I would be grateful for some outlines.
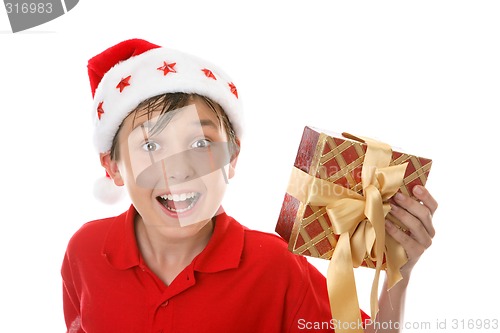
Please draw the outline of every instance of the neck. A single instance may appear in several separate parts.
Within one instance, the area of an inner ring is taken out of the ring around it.
[[[214,226],[213,220],[211,220],[184,227],[161,227],[149,225],[143,222],[139,214],[135,225],[137,242],[140,251],[147,264],[152,268],[155,266],[167,267],[172,266],[179,266],[186,267],[200,253],[201,253],[208,243],[212,235]]]

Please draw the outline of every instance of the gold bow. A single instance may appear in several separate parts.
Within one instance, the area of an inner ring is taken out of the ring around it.
[[[367,138],[357,137],[343,132],[344,137],[365,143],[367,147],[361,174],[363,195],[344,187],[310,175],[296,168],[293,169],[287,192],[305,204],[316,206],[325,206],[335,234],[340,235],[331,259],[327,273],[327,281],[332,317],[336,324],[336,332],[362,332],[360,310],[356,290],[353,268],[361,265],[364,260],[376,262],[371,294],[371,313],[374,320],[378,310],[378,288],[380,272],[385,259],[389,289],[401,279],[400,269],[407,261],[406,253],[400,244],[385,234],[385,218],[391,207],[387,202],[398,190],[402,184],[407,164],[389,166],[393,154],[389,145]]]

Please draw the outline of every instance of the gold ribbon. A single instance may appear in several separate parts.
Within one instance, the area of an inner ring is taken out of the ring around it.
[[[339,185],[310,175],[297,168],[293,169],[287,192],[304,204],[315,206],[325,206],[335,234],[340,235],[331,259],[327,273],[327,285],[330,302],[332,317],[336,324],[336,332],[362,332],[360,310],[357,295],[353,267],[359,267],[366,258],[376,263],[370,299],[373,320],[378,312],[378,289],[380,273],[385,255],[389,290],[401,279],[400,269],[407,261],[406,253],[401,245],[385,234],[385,217],[390,210],[390,206],[386,201],[396,193],[402,184],[407,164],[389,166],[392,154],[390,146],[372,139],[357,137],[343,132],[344,137],[365,143],[367,147],[361,173],[363,195]]]

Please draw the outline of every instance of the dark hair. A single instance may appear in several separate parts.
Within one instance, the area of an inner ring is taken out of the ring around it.
[[[134,120],[138,117],[146,115],[148,120],[152,119],[153,112],[160,110],[160,115],[167,115],[172,112],[170,117],[159,117],[160,121],[152,128],[152,132],[160,131],[166,126],[171,118],[175,115],[172,111],[179,109],[188,105],[192,102],[195,97],[199,97],[207,104],[217,117],[221,126],[223,126],[228,136],[228,149],[232,160],[239,154],[240,142],[236,135],[227,115],[219,105],[207,97],[196,94],[180,93],[165,93],[147,99],[140,103],[129,115],[133,114]],[[118,134],[122,127],[123,123],[122,121],[113,139],[110,151],[111,160],[119,160]]]

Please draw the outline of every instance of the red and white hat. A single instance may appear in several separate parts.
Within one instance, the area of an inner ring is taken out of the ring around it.
[[[241,138],[242,128],[242,109],[235,84],[224,72],[214,65],[197,57],[171,49],[161,47],[141,39],[130,39],[113,46],[88,61],[88,71],[92,93],[94,100],[92,112],[94,120],[94,144],[100,153],[109,152],[114,137],[121,123],[134,108],[141,102],[151,97],[165,93],[174,93],[178,92],[195,93],[209,98],[220,105],[228,116],[237,136]]]
[[[107,153],[111,148],[113,139],[117,132],[122,121],[144,100],[161,94],[182,92],[198,94],[209,98],[220,105],[228,117],[237,136],[241,139],[243,118],[241,105],[235,84],[224,72],[214,65],[200,58],[175,50],[162,47],[141,39],[130,39],[117,44],[107,49],[89,60],[88,65],[88,71],[92,94],[94,99],[92,110],[94,129],[93,141],[99,153]],[[115,202],[120,196],[121,192],[107,178],[100,181],[94,189],[94,194],[103,201],[110,203]]]

